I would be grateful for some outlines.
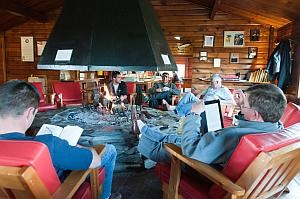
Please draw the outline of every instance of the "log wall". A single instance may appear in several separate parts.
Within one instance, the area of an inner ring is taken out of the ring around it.
[[[60,11],[58,10],[49,15],[49,21],[46,23],[39,23],[31,20],[21,25],[15,27],[3,33],[2,37],[4,39],[0,40],[1,54],[1,68],[5,67],[6,73],[6,77],[5,79],[1,69],[0,82],[2,83],[6,80],[17,79],[26,80],[30,75],[37,76],[35,75],[46,77],[48,86],[48,91],[51,92],[51,86],[53,81],[57,81],[59,78],[59,71],[49,70],[37,70],[37,64],[39,60],[39,56],[37,56],[37,48],[36,46],[38,41],[47,41],[48,36],[53,27],[55,21]],[[33,36],[34,40],[34,62],[25,62],[21,61],[21,36]],[[5,44],[5,49],[2,48],[2,40]],[[5,64],[3,64],[2,60],[5,60]]]
[[[217,12],[213,20],[209,19],[209,11],[208,9],[183,0],[168,1],[166,5],[163,5],[160,0],[153,0],[152,3],[155,9],[171,49],[174,55],[188,58],[188,67],[192,74],[192,80],[193,86],[202,89],[207,87],[208,82],[199,81],[199,78],[208,77],[213,73],[228,74],[233,74],[240,73],[243,80],[246,74],[251,71],[266,67],[269,47],[269,40],[270,28],[240,17],[235,16],[221,12]],[[244,31],[245,35],[244,41],[245,43],[244,47],[224,47],[224,31]],[[203,47],[204,36],[214,36],[214,47]],[[250,41],[250,30],[259,28],[260,32],[259,41]],[[248,59],[248,47],[257,47],[258,51],[257,58],[253,59]],[[230,53],[239,53],[239,63],[230,63]],[[207,61],[199,61],[199,51],[204,51],[208,53],[208,57]],[[221,68],[213,68],[213,58],[221,58]],[[190,46],[183,49],[178,48],[181,43],[191,42]],[[174,36],[181,36],[182,41],[175,40]],[[248,87],[250,84],[238,84],[238,87],[243,86]],[[234,84],[229,84],[230,86],[234,86]]]
[[[176,58],[176,60],[180,60],[186,63],[186,78],[192,81],[193,86],[201,89],[207,86],[207,82],[200,81],[199,78],[208,77],[213,73],[230,74],[240,73],[242,78],[250,71],[256,70],[260,68],[265,68],[270,48],[269,44],[271,28],[246,19],[221,12],[217,12],[213,20],[209,19],[209,9],[194,4],[183,0],[173,0],[163,4],[161,0],[151,0],[160,21],[163,30],[173,54]],[[1,65],[0,84],[6,80],[17,78],[27,80],[28,76],[33,75],[46,75],[48,82],[48,92],[52,82],[59,79],[59,71],[43,70],[37,70],[36,67],[39,58],[36,52],[36,41],[46,41],[51,30],[60,10],[58,10],[50,14],[50,20],[46,23],[41,23],[30,21],[6,31],[2,35],[3,39],[0,39],[0,61]],[[35,47],[35,62],[21,62],[21,53],[20,36],[33,36]],[[244,31],[245,35],[245,47],[225,48],[223,44],[224,38],[224,31]],[[203,47],[204,36],[214,36],[214,47]],[[259,29],[260,33],[259,41],[250,41],[250,30]],[[257,47],[258,51],[257,58],[253,59],[248,58],[248,47]],[[239,63],[230,63],[230,53],[239,53]],[[208,61],[199,61],[199,51],[204,51],[208,53]],[[221,68],[213,68],[213,58],[221,58]],[[227,83],[231,87],[246,87],[252,84],[243,84]],[[177,48],[181,45],[189,41],[191,45],[185,48]],[[173,36],[181,36],[181,41],[176,40]],[[3,40],[5,49],[2,48],[3,44]],[[6,71],[5,75],[2,71]]]

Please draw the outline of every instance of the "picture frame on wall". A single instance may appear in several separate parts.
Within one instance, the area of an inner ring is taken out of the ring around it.
[[[230,63],[239,63],[239,53],[230,53]]]
[[[41,56],[44,49],[47,41],[38,41],[36,42],[37,50],[37,55],[40,56]]]
[[[207,61],[207,56],[208,56],[206,51],[202,51],[198,54],[201,55],[199,57],[200,61]]]
[[[213,47],[214,45],[214,36],[204,36],[204,40],[203,47]]]
[[[213,61],[213,67],[216,68],[220,68],[221,66],[221,59],[219,58],[214,58]]]
[[[243,47],[244,45],[244,31],[224,31],[224,47]]]
[[[256,47],[248,47],[248,58],[252,59],[257,58],[258,48]]]
[[[250,41],[259,41],[260,34],[260,30],[258,29],[253,29],[251,30],[250,31]]]

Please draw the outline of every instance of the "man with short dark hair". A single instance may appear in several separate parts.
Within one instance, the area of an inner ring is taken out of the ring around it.
[[[172,95],[178,95],[180,94],[180,90],[178,89],[174,83],[169,82],[169,74],[166,72],[165,71],[162,75],[162,81],[154,84],[151,95],[149,101],[149,106],[153,108],[155,108],[159,107],[157,106],[162,104],[162,100],[166,100],[170,105],[172,102]]]
[[[106,174],[103,186],[102,198],[106,199],[109,198],[115,198],[120,199],[122,195],[118,194],[111,195],[111,191],[113,172],[117,153],[115,147],[109,144],[106,144],[106,149],[101,158],[93,148],[75,146],[70,146],[67,141],[61,139],[50,134],[37,136],[35,137],[25,136],[25,132],[31,125],[38,110],[38,106],[40,99],[39,93],[33,85],[24,81],[18,80],[12,80],[5,83],[0,86],[0,140],[31,140],[44,143],[48,147],[51,157],[53,165],[54,166],[59,177],[61,178],[65,170],[85,170],[89,168],[105,167]]]
[[[121,74],[119,71],[114,71],[112,75],[112,79],[113,78],[108,85],[108,89],[111,97],[112,97],[112,100],[120,100],[120,102],[127,103],[128,103],[127,96],[128,92],[127,90],[127,86],[125,82],[120,79],[122,79]]]
[[[154,161],[162,162],[166,162],[170,161],[170,156],[166,151],[163,144],[166,143],[172,143],[181,146],[184,155],[197,160],[210,164],[225,164],[231,156],[233,152],[238,144],[241,137],[248,134],[278,132],[284,128],[279,121],[283,113],[286,106],[286,99],[281,89],[271,84],[260,84],[248,88],[245,92],[237,91],[234,94],[236,103],[240,106],[241,111],[237,118],[238,124],[232,127],[221,129],[216,131],[202,132],[201,129],[201,114],[204,110],[204,101],[200,100],[192,105],[191,112],[186,117],[183,126],[182,135],[179,135],[174,132],[164,133],[157,131],[149,127],[140,120],[137,120],[137,124],[141,134],[138,149],[141,153],[141,154]]]

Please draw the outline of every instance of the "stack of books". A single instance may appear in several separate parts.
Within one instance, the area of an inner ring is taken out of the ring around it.
[[[225,81],[240,81],[240,77],[236,75],[222,75],[222,80]]]
[[[269,79],[268,74],[265,69],[259,69],[259,70],[252,72],[251,72],[249,80],[249,82],[262,83],[269,83]]]

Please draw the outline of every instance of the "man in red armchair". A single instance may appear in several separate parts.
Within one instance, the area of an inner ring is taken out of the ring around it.
[[[283,113],[286,106],[286,99],[281,89],[271,84],[260,84],[248,88],[245,92],[237,91],[234,94],[236,103],[241,107],[241,111],[237,118],[238,122],[237,126],[222,129],[215,131],[211,131],[207,132],[201,131],[201,114],[204,110],[204,105],[202,100],[193,104],[190,113],[186,115],[183,126],[182,135],[178,135],[176,132],[164,133],[161,132],[149,127],[140,120],[137,120],[137,125],[141,133],[138,148],[141,154],[154,161],[162,162],[166,162],[170,161],[170,157],[164,147],[164,143],[173,143],[181,147],[184,155],[208,164],[215,164],[222,165],[226,163],[238,144],[241,137],[247,134],[278,132],[284,128],[279,121]]]
[[[102,198],[106,199],[109,198],[114,198],[121,199],[121,194],[111,194],[111,189],[113,173],[117,153],[114,145],[106,144],[106,149],[101,158],[93,148],[78,146],[70,146],[67,141],[61,139],[50,134],[33,137],[25,136],[25,132],[31,125],[38,110],[38,106],[40,99],[39,93],[33,85],[24,81],[18,80],[12,80],[5,83],[0,86],[0,140],[31,140],[44,143],[48,147],[51,157],[53,165],[59,177],[63,177],[65,170],[85,170],[89,168],[104,167],[106,172],[103,187]]]

